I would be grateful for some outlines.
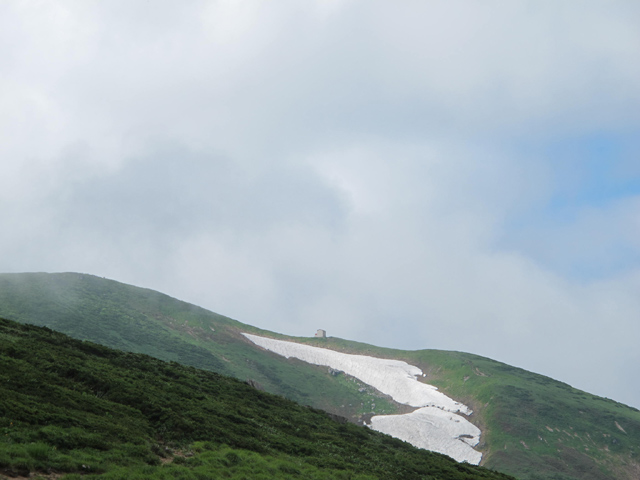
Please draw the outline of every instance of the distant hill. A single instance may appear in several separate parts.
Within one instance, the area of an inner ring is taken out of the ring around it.
[[[0,274],[0,316],[21,322],[45,326],[72,336],[127,351],[142,353],[246,380],[265,390],[358,422],[377,414],[402,413],[406,407],[353,378],[295,359],[287,359],[258,347],[241,334],[246,333],[312,345],[347,353],[401,360],[426,372],[425,380],[453,399],[470,407],[474,412],[468,419],[483,431],[477,448],[482,454],[482,465],[526,479],[597,480],[640,479],[640,411],[610,400],[591,395],[549,378],[471,354],[433,350],[407,351],[387,349],[336,338],[295,338],[261,330],[156,292],[84,274]]]

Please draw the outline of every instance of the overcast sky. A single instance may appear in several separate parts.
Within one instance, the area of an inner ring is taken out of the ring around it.
[[[640,407],[640,11],[639,1],[414,1],[334,0],[108,1],[7,1],[0,3],[0,271],[85,272],[161,291],[250,324],[290,335],[310,336],[321,327],[330,335],[402,349],[450,349],[479,354],[559,379],[590,392]]]

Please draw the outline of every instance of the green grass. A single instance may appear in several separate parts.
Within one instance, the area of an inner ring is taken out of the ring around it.
[[[483,465],[513,474],[524,480],[573,480],[637,479],[636,467],[640,469],[640,412],[627,406],[580,391],[546,377],[471,354],[430,350],[412,352],[388,349],[335,338],[294,338],[258,329],[156,292],[88,275],[68,274],[0,274],[0,315],[20,322],[47,326],[77,338],[89,340],[126,351],[135,352],[257,382],[267,391],[281,395],[303,405],[309,405],[355,421],[375,404],[375,413],[397,413],[398,405],[369,388],[362,392],[363,384],[343,374],[331,375],[327,368],[309,365],[294,359],[286,359],[256,347],[239,334],[247,332],[296,341],[345,352],[404,360],[421,368],[427,375],[426,381],[437,386],[446,394],[471,407],[475,412],[469,419],[483,430],[480,447],[483,454]],[[10,336],[5,339],[10,343],[16,340]],[[102,390],[94,395],[107,395]]]
[[[48,329],[0,319],[0,473],[12,476],[54,472],[70,474],[66,478],[204,478],[381,479],[496,479],[508,477],[479,467],[459,464],[446,456],[417,449],[401,441],[353,424],[335,422],[325,413],[255,389],[238,380],[173,362],[169,363],[145,355],[121,352],[89,342],[76,340]]]
[[[575,480],[636,479],[640,466],[640,411],[612,400],[591,395],[556,380],[482,357],[466,353],[429,350],[411,352],[381,348],[338,339],[326,339],[325,346],[338,350],[404,360],[421,368],[427,375],[425,380],[450,396],[472,407],[476,413],[470,419],[482,428],[483,434],[479,448],[484,452],[483,465],[515,475],[524,480],[550,479]],[[319,343],[314,339],[306,343]]]
[[[151,290],[131,286],[89,275],[67,273],[63,274],[0,274],[0,316],[24,323],[46,326],[79,339],[88,340],[121,350],[151,355],[167,361],[174,361],[242,379],[253,379],[267,391],[281,395],[304,405],[310,405],[355,420],[363,413],[368,413],[361,404],[369,405],[375,401],[378,412],[395,413],[395,404],[380,399],[375,392],[360,393],[360,386],[353,382],[337,382],[327,369],[285,359],[257,348],[242,336],[240,332],[269,333]]]

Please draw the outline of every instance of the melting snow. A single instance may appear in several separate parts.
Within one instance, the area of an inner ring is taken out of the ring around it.
[[[458,461],[466,461],[473,464],[479,464],[482,454],[471,448],[479,443],[480,430],[459,414],[471,415],[472,411],[466,406],[457,402],[438,391],[436,387],[419,382],[416,377],[425,375],[419,368],[402,361],[342,353],[327,349],[243,333],[246,337],[257,345],[287,358],[293,357],[316,365],[320,365],[343,371],[393,398],[396,402],[416,407],[422,407],[411,413],[403,415],[378,415],[371,418],[371,428],[408,442],[417,447],[446,454]]]

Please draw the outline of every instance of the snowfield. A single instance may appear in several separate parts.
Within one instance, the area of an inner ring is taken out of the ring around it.
[[[393,436],[408,442],[417,447],[446,454],[458,461],[465,461],[475,465],[479,464],[482,454],[472,448],[479,443],[480,430],[459,414],[471,415],[472,411],[466,406],[457,402],[438,391],[436,387],[418,381],[416,377],[424,375],[419,368],[402,361],[376,358],[370,356],[347,354],[322,348],[243,333],[244,336],[257,345],[287,358],[293,357],[311,364],[326,366],[346,373],[392,397],[396,402],[420,408],[411,413],[402,415],[378,415],[371,418],[371,428]]]
[[[371,428],[403,440],[417,447],[445,454],[460,462],[465,461],[471,464],[478,465],[483,455],[472,448],[479,443],[480,430],[461,416],[440,409],[436,407],[423,407],[411,413],[402,415],[379,415],[371,418]]]

